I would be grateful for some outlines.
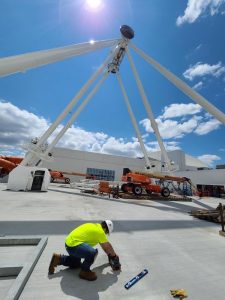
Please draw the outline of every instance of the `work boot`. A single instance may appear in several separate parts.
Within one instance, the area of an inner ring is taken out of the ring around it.
[[[83,279],[90,281],[93,281],[97,279],[97,277],[96,273],[91,271],[92,270],[87,271],[81,270],[79,274],[79,276],[82,280]]]
[[[61,255],[59,254],[54,253],[52,256],[51,263],[50,261],[49,269],[48,271],[49,275],[54,274],[55,269],[59,264],[60,266],[61,259]]]

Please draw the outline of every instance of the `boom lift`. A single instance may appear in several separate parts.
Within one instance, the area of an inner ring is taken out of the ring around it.
[[[51,182],[64,181],[66,183],[70,183],[70,178],[64,176],[64,175],[68,175],[85,177],[87,179],[94,179],[94,176],[87,174],[76,172],[57,171],[55,171],[49,170],[51,175]]]
[[[150,164],[147,152],[135,117],[130,104],[128,96],[123,83],[119,69],[121,63],[126,53],[133,72],[141,98],[159,145],[163,159],[162,163],[166,166],[166,171],[170,173],[172,171],[172,167],[158,129],[152,110],[133,60],[129,50],[129,46],[145,60],[177,87],[219,120],[225,124],[225,114],[210,103],[203,97],[152,58],[130,42],[134,35],[133,29],[127,25],[123,25],[120,29],[122,37],[118,39],[91,42],[53,49],[24,54],[0,59],[0,77],[19,72],[23,72],[27,70],[51,63],[64,60],[73,57],[108,47],[111,47],[111,51],[106,59],[103,63],[83,86],[71,101],[43,135],[42,137],[33,139],[28,146],[28,150],[26,156],[19,166],[12,170],[9,175],[8,189],[17,190],[35,190],[46,191],[51,177],[49,171],[41,166],[43,160],[52,160],[52,150],[69,127],[73,124],[77,117],[106,79],[110,73],[115,74],[122,92],[128,112],[145,159],[146,169],[150,170]],[[70,112],[71,114],[69,120],[55,137],[52,142],[48,144],[48,139]],[[74,113],[72,111],[74,107],[100,75],[102,76],[79,106]]]
[[[122,181],[127,182],[123,184],[122,183],[121,190],[124,192],[128,192],[132,191],[133,193],[134,194],[139,196],[142,194],[143,190],[145,190],[147,194],[156,193],[160,193],[164,197],[169,197],[170,193],[170,191],[168,187],[163,186],[160,184],[155,184],[153,180],[151,179],[159,179],[161,183],[162,182],[174,182],[174,181],[178,183],[189,183],[192,188],[194,193],[197,193],[197,189],[193,183],[192,184],[191,180],[185,177],[179,177],[170,175],[166,175],[159,173],[155,173],[134,171],[124,167],[123,172]]]

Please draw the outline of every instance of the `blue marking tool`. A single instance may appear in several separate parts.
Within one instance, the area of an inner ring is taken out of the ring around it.
[[[143,271],[129,281],[123,286],[127,289],[128,289],[134,285],[136,283],[147,274],[148,274],[148,270],[146,269],[143,270]]]

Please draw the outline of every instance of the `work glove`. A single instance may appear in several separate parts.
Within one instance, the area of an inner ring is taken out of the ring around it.
[[[121,270],[121,265],[119,260],[119,256],[115,255],[115,256],[108,255],[109,263],[113,271]]]

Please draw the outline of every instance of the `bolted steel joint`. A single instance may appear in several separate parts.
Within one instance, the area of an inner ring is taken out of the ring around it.
[[[117,53],[114,57],[111,63],[108,64],[108,71],[114,74],[118,72],[119,70],[119,65],[120,65],[125,54],[125,49],[124,47],[120,47]]]
[[[126,48],[129,43],[130,39],[132,39],[134,36],[134,32],[132,28],[127,25],[123,25],[120,27],[120,31],[122,35],[122,39],[118,44],[116,53],[112,60],[108,65],[108,72],[110,72],[114,74],[118,72],[119,71],[119,67],[124,57]]]

